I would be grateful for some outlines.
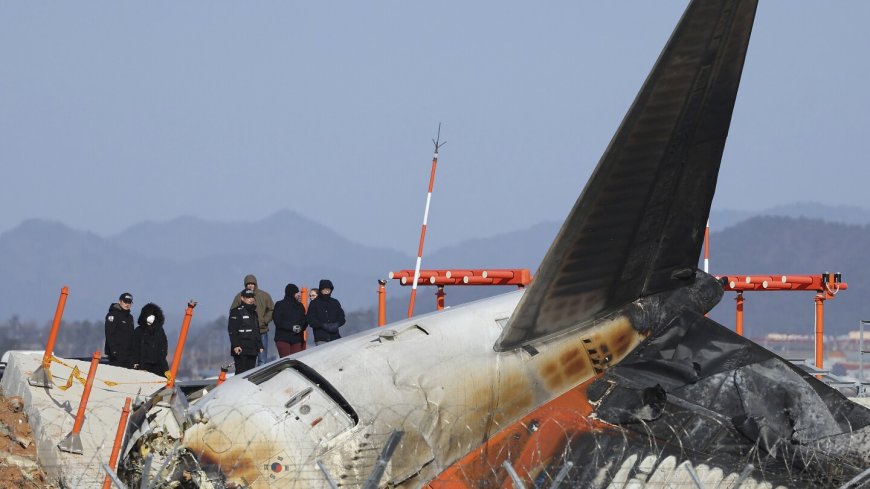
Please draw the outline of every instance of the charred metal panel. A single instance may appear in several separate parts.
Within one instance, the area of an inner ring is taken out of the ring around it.
[[[601,487],[638,476],[639,467],[633,463],[653,455],[655,467],[670,457],[719,470],[723,478],[731,474],[732,478],[753,464],[753,480],[793,487],[838,487],[862,472],[870,463],[870,412],[781,358],[697,313],[684,311],[621,362],[592,383],[587,392],[597,418],[614,426],[612,430],[584,434],[567,445],[567,456],[548,468],[547,473],[555,473],[568,460],[574,464],[569,481],[577,487]],[[618,475],[618,469],[627,463],[631,468],[627,474]],[[605,444],[610,457],[597,455]]]
[[[606,370],[540,406],[496,434],[435,478],[428,487],[476,487],[482,479],[499,488],[511,485],[507,465],[524,484],[547,488],[559,481],[563,487],[796,487],[839,487],[855,477],[860,478],[870,462],[870,412],[783,359],[700,314],[717,295],[710,290],[717,280],[698,271],[691,286],[644,297],[624,308],[624,313],[606,322],[606,333],[601,336],[612,344],[628,327],[644,340],[625,356],[614,359]],[[591,359],[605,350],[592,327],[579,337]],[[570,364],[574,358],[563,356],[560,365]],[[577,345],[567,341],[560,343],[566,350]],[[541,368],[543,375],[551,374],[552,368]],[[870,487],[869,479],[859,487]]]
[[[739,83],[756,7],[756,0],[692,1],[546,256],[533,281],[495,347],[499,351],[509,350],[537,338],[548,337],[591,320],[639,297],[678,287],[691,279],[697,261]]]

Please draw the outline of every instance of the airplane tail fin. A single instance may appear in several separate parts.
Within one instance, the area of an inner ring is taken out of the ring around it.
[[[513,349],[531,341],[554,336],[602,316],[637,298],[680,287],[693,280],[735,101],[758,0],[692,0],[545,257],[535,277],[495,345],[497,352]]]

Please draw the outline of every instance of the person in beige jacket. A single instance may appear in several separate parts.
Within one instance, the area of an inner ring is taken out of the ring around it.
[[[259,327],[263,348],[257,358],[257,366],[264,364],[268,356],[269,324],[272,320],[274,308],[274,302],[270,294],[258,287],[257,280],[253,273],[245,276],[244,283],[246,290],[254,290],[256,310],[259,322]],[[241,292],[236,294],[231,306],[231,310],[237,308],[241,303]]]

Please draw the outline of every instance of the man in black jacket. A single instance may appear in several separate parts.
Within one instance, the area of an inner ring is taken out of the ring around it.
[[[255,300],[254,290],[246,289],[240,293],[242,303],[229,311],[228,330],[231,346],[231,352],[235,365],[235,373],[240,374],[255,367],[258,354],[263,351]]]
[[[169,369],[167,360],[168,344],[167,338],[163,327],[165,319],[161,308],[153,303],[148,303],[142,309],[137,321],[138,325],[134,331],[134,353],[133,368],[147,371],[163,377]]]
[[[133,336],[134,330],[133,317],[130,311],[134,299],[130,293],[124,292],[119,298],[118,302],[111,304],[105,319],[105,351],[108,356],[110,365],[128,368],[133,368]]]
[[[253,290],[255,294],[255,302],[259,323],[259,329],[261,336],[261,342],[263,346],[263,351],[258,355],[257,364],[258,366],[266,363],[268,355],[269,324],[273,319],[274,302],[270,294],[259,288],[256,277],[251,273],[244,278],[245,289]],[[241,298],[241,292],[235,296],[231,305],[231,309],[238,307],[242,303]]]
[[[304,349],[304,333],[307,327],[306,313],[304,307],[300,301],[301,295],[298,287],[292,283],[285,286],[285,295],[283,299],[275,303],[273,318],[276,327],[275,340],[280,359]]]
[[[318,297],[309,304],[307,319],[314,331],[315,344],[318,345],[341,338],[339,332],[339,328],[345,324],[345,314],[338,300],[332,297],[331,294],[334,289],[332,282],[325,279],[320,281]]]

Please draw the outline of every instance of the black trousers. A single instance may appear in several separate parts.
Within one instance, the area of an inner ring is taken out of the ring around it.
[[[246,355],[233,355],[234,362],[235,366],[235,374],[237,375],[242,373],[255,367],[257,359],[257,355]]]
[[[157,363],[144,363],[139,365],[139,369],[147,371],[162,377],[169,368],[163,368],[164,366]]]
[[[126,368],[132,369],[133,365],[130,360],[130,358],[114,357],[109,357],[108,365]]]

